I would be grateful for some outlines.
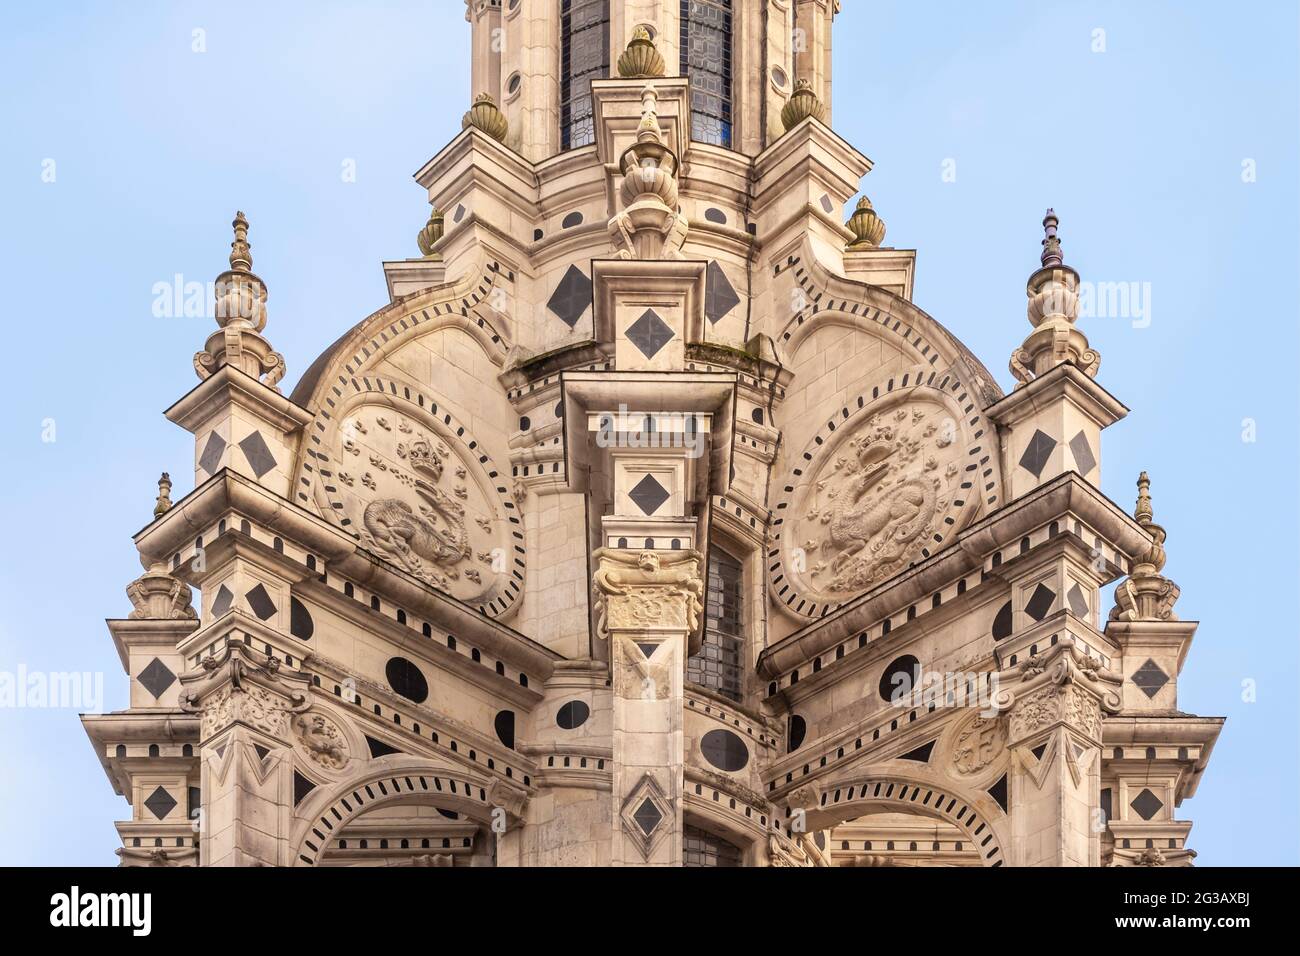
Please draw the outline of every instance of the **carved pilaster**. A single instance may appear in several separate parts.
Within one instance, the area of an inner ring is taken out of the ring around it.
[[[294,717],[308,709],[308,676],[284,669],[279,661],[240,643],[228,643],[219,656],[208,657],[200,668],[181,676],[180,709],[200,717],[201,778],[200,857],[202,865],[283,865],[288,846],[292,763],[286,756],[294,741]]]
[[[1106,825],[1100,807],[1100,753],[1103,713],[1120,710],[1119,677],[1103,669],[1099,661],[1090,657],[1067,637],[1043,653],[1024,661],[1019,667],[999,674],[995,704],[1006,715],[1008,744],[1012,755],[1008,794],[1016,865],[1067,866],[1099,866],[1101,837]]]
[[[613,835],[612,862],[616,865],[680,865],[682,824],[684,672],[689,636],[699,628],[703,591],[699,553],[692,551],[664,553],[601,549],[595,554],[599,563],[594,582],[600,636],[609,640],[613,697]]]

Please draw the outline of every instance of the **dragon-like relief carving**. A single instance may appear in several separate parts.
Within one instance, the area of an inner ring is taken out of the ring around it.
[[[292,724],[295,742],[310,759],[321,766],[333,770],[340,770],[346,766],[348,759],[348,748],[344,735],[334,723],[322,714],[316,713],[304,713],[296,716]]]
[[[333,445],[337,457],[321,467],[316,484],[317,499],[323,512],[352,530],[371,553],[446,593],[468,603],[494,604],[496,614],[518,593],[523,554],[509,533],[516,510],[505,487],[496,487],[480,463],[486,460],[479,451],[472,459],[464,441],[424,421],[375,403],[357,408],[340,420]],[[342,471],[329,467],[346,463]]]
[[[787,540],[781,548],[793,583],[830,605],[894,576],[922,556],[921,551],[951,529],[943,519],[975,495],[958,495],[962,473],[960,461],[966,450],[960,440],[960,425],[944,406],[928,400],[913,400],[867,416],[819,462],[814,461],[811,477],[793,503]]]

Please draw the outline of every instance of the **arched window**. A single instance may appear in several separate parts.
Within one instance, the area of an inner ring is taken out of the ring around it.
[[[730,147],[732,127],[732,0],[681,0],[681,14],[680,73],[689,77],[691,86],[691,138],[695,141]]]
[[[744,640],[743,623],[743,567],[738,561],[714,546],[709,557],[705,631],[700,651],[688,660],[687,671],[688,680],[716,691],[736,701],[743,700],[743,682],[742,665]]]
[[[743,864],[741,848],[720,837],[686,823],[683,830],[683,867],[741,867]]]
[[[591,92],[591,80],[608,77],[610,60],[609,19],[609,0],[561,0],[561,145],[564,150],[591,144],[594,140],[594,110]]]

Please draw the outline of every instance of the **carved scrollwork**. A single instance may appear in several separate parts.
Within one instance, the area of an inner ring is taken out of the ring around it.
[[[596,556],[601,564],[594,576],[593,591],[596,601],[597,630],[602,638],[608,638],[611,629],[679,629],[693,634],[699,629],[704,587],[699,571],[699,555],[692,551],[676,552],[672,558],[661,558],[657,552],[647,550],[637,554],[610,549],[601,549]]]

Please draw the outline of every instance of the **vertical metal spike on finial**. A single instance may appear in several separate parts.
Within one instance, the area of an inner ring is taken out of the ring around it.
[[[247,219],[242,211],[237,211],[236,216],[232,223],[235,238],[231,246],[231,251],[229,262],[232,271],[243,272],[251,272],[252,258],[249,244],[247,240],[249,224]]]
[[[159,493],[156,502],[154,513],[155,518],[160,517],[171,509],[172,503],[169,496],[172,485],[168,472],[163,472],[160,477],[158,484]]]
[[[1145,525],[1153,521],[1152,501],[1150,495],[1150,480],[1147,472],[1142,471],[1137,481],[1137,485],[1139,492],[1135,510],[1135,517],[1138,522]]]
[[[1043,250],[1041,256],[1041,263],[1044,268],[1057,267],[1064,265],[1060,243],[1057,233],[1059,221],[1052,208],[1048,208],[1042,223],[1044,230],[1045,237],[1042,242]]]

